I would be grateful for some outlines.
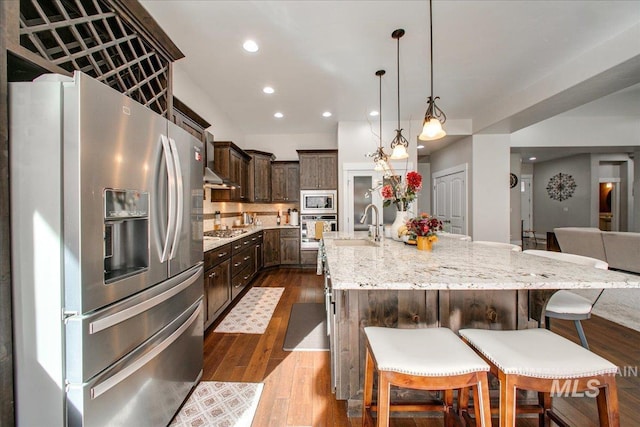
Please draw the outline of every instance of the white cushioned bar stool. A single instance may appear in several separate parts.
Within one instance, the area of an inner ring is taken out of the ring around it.
[[[377,426],[388,426],[390,411],[430,411],[439,410],[445,412],[445,419],[452,414],[453,398],[453,390],[472,388],[474,394],[476,426],[491,427],[491,419],[487,375],[489,365],[461,340],[457,335],[447,328],[432,328],[404,329],[377,327],[364,327],[366,346],[363,410],[362,422],[364,426],[372,424],[372,411],[377,411]],[[436,391],[445,391],[444,405],[390,404],[390,385],[406,388]],[[372,405],[374,374],[378,371],[378,393],[376,405]]]
[[[550,298],[545,308],[545,327],[550,330],[550,319],[553,318],[573,321],[583,348],[589,349],[588,343],[581,322],[590,318],[593,307],[604,291],[603,288],[593,302],[581,295],[565,290],[560,290],[554,293]],[[531,255],[564,261],[576,264],[599,269],[607,270],[608,266],[607,262],[594,258],[567,253],[538,250],[526,250],[522,252]]]
[[[597,392],[597,403],[600,427],[619,427],[619,413],[617,391],[615,379],[617,366],[573,342],[545,329],[536,328],[512,331],[465,329],[459,331],[461,337],[479,353],[491,365],[491,372],[497,376],[500,382],[500,405],[499,414],[501,427],[514,427],[516,418],[516,389],[538,391],[543,409],[539,419],[541,427],[549,425],[545,416],[562,426],[566,424],[551,412],[551,395],[569,397],[574,393],[593,397]]]

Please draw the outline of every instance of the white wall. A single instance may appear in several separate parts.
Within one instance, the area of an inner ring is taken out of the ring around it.
[[[313,149],[334,149],[338,148],[337,133],[315,133],[313,134],[249,134],[245,136],[245,143],[240,147],[246,149],[253,149],[273,153],[278,161],[289,160],[298,160],[298,155],[296,150]]]
[[[559,116],[544,121],[513,133],[511,137],[511,147],[577,147],[620,146],[640,146],[640,118],[633,116],[605,117],[586,117]]]
[[[472,140],[472,151],[473,165],[471,173],[471,189],[473,196],[473,202],[471,206],[473,227],[472,240],[485,240],[501,242],[509,242],[510,222],[510,192],[508,183],[510,164],[510,135],[473,135]]]
[[[208,129],[214,136],[215,140],[222,141],[232,141],[241,147],[244,147],[244,136],[237,128],[224,111],[224,106],[217,105],[215,101],[204,95],[205,91],[194,83],[181,69],[180,62],[176,62],[173,68],[173,92],[176,97],[212,125]]]
[[[522,196],[521,191],[522,163],[520,155],[517,153],[512,153],[510,156],[510,172],[515,174],[518,179],[518,183],[515,187],[510,189],[510,242],[517,244],[521,244],[521,220],[522,216],[521,211],[521,198]]]
[[[591,162],[590,155],[584,154],[535,164],[534,168],[535,172],[533,184],[534,221],[536,233],[545,234],[552,231],[556,227],[576,226],[581,227],[598,226],[591,223],[592,186],[591,181]],[[558,173],[569,174],[575,180],[576,186],[573,196],[563,201],[555,201],[549,197],[546,188],[550,178]]]
[[[634,173],[633,194],[635,195],[634,200],[634,211],[633,209],[634,214],[632,217],[632,222],[630,225],[630,229],[636,232],[640,232],[640,148],[637,148],[634,153]]]
[[[424,212],[432,214],[431,205],[432,190],[431,171],[431,163],[419,163],[417,170],[421,174],[423,181],[423,188],[418,197],[417,210],[418,213]]]

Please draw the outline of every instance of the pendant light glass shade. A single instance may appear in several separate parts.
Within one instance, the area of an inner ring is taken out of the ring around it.
[[[436,140],[446,136],[446,133],[442,127],[441,122],[437,119],[432,117],[428,119],[425,118],[422,131],[418,138],[421,140],[426,141]]]
[[[418,137],[419,140],[427,141],[440,139],[446,135],[446,133],[442,126],[446,121],[446,116],[442,110],[434,103],[440,97],[433,97],[433,40],[432,17],[432,0],[429,3],[430,43],[430,57],[431,63],[430,67],[431,85],[431,95],[428,100],[428,105],[423,123],[423,128],[421,133]]]
[[[396,130],[397,135],[391,145],[393,149],[392,153],[390,158],[396,160],[405,159],[409,157],[407,150],[408,142],[400,133],[402,129]],[[400,138],[406,143],[399,142],[394,145],[394,142],[401,141]]]

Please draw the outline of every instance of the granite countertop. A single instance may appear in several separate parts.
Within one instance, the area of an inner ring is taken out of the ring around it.
[[[601,270],[512,251],[508,249],[481,246],[451,238],[441,238],[434,244],[432,252],[418,251],[415,247],[386,238],[376,246],[337,246],[335,239],[366,238],[366,233],[329,232],[324,234],[323,245],[334,289],[388,289],[403,290],[426,289],[440,290],[503,289],[558,289],[581,288],[640,288],[640,276],[609,270]]]
[[[300,226],[282,225],[278,226],[252,226],[244,228],[246,232],[230,238],[208,237],[203,237],[203,251],[206,252],[248,236],[262,230],[273,229],[290,229],[295,228],[299,230]]]

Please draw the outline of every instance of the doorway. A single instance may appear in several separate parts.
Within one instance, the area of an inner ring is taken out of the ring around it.
[[[619,231],[620,227],[620,178],[606,178],[604,179],[600,179],[599,188],[599,229],[605,231]]]
[[[432,174],[433,175],[434,187],[434,193],[433,197],[434,205],[434,215],[443,222],[444,231],[456,234],[468,234],[467,217],[467,168],[466,164]]]

